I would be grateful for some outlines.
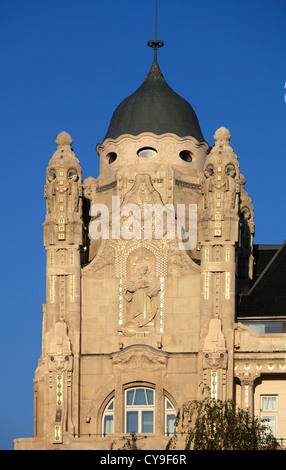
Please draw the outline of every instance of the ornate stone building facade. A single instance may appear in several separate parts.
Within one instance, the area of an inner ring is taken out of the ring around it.
[[[107,134],[97,149],[100,160],[100,175],[82,180],[81,166],[72,148],[72,138],[64,131],[56,139],[57,148],[48,165],[46,176],[45,195],[47,204],[44,224],[44,243],[46,251],[46,302],[43,307],[43,328],[42,351],[34,381],[35,437],[15,440],[15,449],[109,449],[123,444],[122,438],[136,432],[142,449],[164,449],[172,433],[175,415],[184,402],[199,398],[205,387],[214,398],[233,399],[252,414],[269,416],[277,437],[286,437],[286,348],[286,335],[283,328],[286,310],[282,284],[285,279],[285,246],[254,246],[254,211],[236,155],[230,144],[230,132],[222,126],[215,133],[212,148],[204,139],[196,115],[191,106],[168,86],[157,63],[157,42],[150,44],[155,48],[152,67],[141,87],[118,106],[113,115]]]

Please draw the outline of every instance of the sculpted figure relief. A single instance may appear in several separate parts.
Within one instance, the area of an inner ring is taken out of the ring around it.
[[[79,212],[79,198],[82,197],[82,184],[80,183],[78,174],[76,170],[70,170],[68,175],[68,179],[63,176],[64,171],[65,170],[61,169],[59,178],[54,170],[50,170],[47,174],[47,181],[45,187],[45,197],[47,201],[47,213],[49,214],[54,213],[59,205],[65,207],[68,203],[69,212]],[[68,200],[66,199],[66,195],[68,195]]]
[[[246,278],[253,279],[253,245],[254,227],[253,212],[247,207],[241,208],[240,231],[240,252],[239,273],[242,278]]]
[[[148,272],[149,268],[148,263],[144,260],[140,260],[137,264],[135,273],[128,279],[126,279],[123,285],[123,296],[126,302],[125,303],[127,314],[127,319],[135,323],[136,326],[141,328],[151,322],[156,315],[158,307],[158,295],[160,291],[160,284],[158,278],[150,276]]]
[[[209,210],[209,215],[213,216],[217,208],[216,203],[219,199],[220,207],[223,207],[226,214],[230,210],[236,208],[237,195],[239,191],[239,186],[237,178],[237,173],[235,168],[232,164],[225,167],[225,173],[223,173],[221,166],[223,164],[219,164],[213,169],[210,165],[204,169],[204,176],[202,182],[202,193],[204,197],[204,208]]]
[[[240,241],[239,245],[240,253],[239,267],[239,271],[241,278],[246,278],[253,279],[253,240],[255,231],[254,216],[254,211],[252,202],[244,187],[246,182],[244,175],[240,174],[240,219]]]
[[[45,187],[45,191],[44,195],[47,201],[47,213],[49,214],[54,212],[55,210],[54,200],[55,196],[55,184],[56,176],[55,172],[51,171],[49,171],[47,175],[46,183]]]
[[[96,182],[95,178],[91,177],[86,178],[83,185],[84,192],[84,196],[88,199],[92,200],[93,196],[93,189],[95,188]]]
[[[229,143],[231,136],[229,132],[226,128],[221,127],[216,132],[214,136],[215,144],[207,156],[204,170],[201,181],[201,188],[203,207],[201,218],[200,235],[205,241],[209,241],[214,237],[226,240],[237,239],[238,235],[238,231],[236,226],[239,216],[239,207],[241,187],[240,171],[237,157]]]
[[[70,212],[78,212],[79,210],[79,198],[82,197],[82,186],[80,182],[79,183],[79,178],[77,173],[74,169],[69,172],[69,185],[70,205]]]
[[[209,208],[210,210],[211,206],[210,201],[209,192],[212,192],[213,188],[213,176],[214,170],[210,167],[208,167],[204,169],[204,177],[202,181],[202,193],[204,197],[204,207],[205,209]]]
[[[237,175],[235,167],[231,165],[226,168],[226,187],[225,189],[227,194],[226,195],[226,199],[225,201],[226,205],[225,209],[228,210],[234,209],[236,206],[237,195],[239,191],[239,187],[237,178],[236,177]]]

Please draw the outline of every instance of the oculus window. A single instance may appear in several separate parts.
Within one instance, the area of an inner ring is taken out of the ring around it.
[[[144,147],[146,148],[140,148],[142,149],[138,150],[137,155],[141,158],[150,158],[154,157],[157,153],[157,152],[154,148],[150,148]]]
[[[108,163],[108,164],[112,164],[117,158],[117,154],[115,152],[111,152],[107,155],[106,159]]]
[[[184,150],[180,152],[180,158],[184,161],[189,163],[192,162],[193,158],[192,153],[190,151]]]

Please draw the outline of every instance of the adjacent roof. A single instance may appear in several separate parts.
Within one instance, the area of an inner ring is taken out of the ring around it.
[[[123,134],[138,135],[144,132],[151,132],[158,135],[166,133],[173,133],[181,137],[191,136],[195,138],[200,142],[204,140],[196,114],[189,103],[172,90],[166,82],[157,62],[157,55],[155,49],[154,54],[154,60],[150,70],[145,80],[136,92],[129,96],[118,106],[113,115],[107,132],[104,138],[116,138]]]
[[[285,291],[286,281],[286,240],[279,248],[271,246],[264,246],[259,249],[256,248],[257,263],[262,265],[258,273],[258,277],[251,289],[246,295],[242,295],[238,307],[238,317],[253,317],[266,316],[270,317],[277,316],[277,317],[286,316],[286,295]],[[263,269],[263,265],[268,257],[268,263]],[[272,251],[272,257],[269,256]],[[260,256],[262,259],[258,260]]]

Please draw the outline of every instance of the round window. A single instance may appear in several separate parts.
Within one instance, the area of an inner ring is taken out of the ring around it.
[[[192,162],[192,153],[190,151],[184,150],[180,152],[180,157],[183,161],[188,162]]]
[[[106,158],[108,163],[108,164],[112,164],[117,158],[117,154],[114,152],[110,152],[107,156]]]
[[[146,148],[141,148],[137,153],[140,158],[149,158],[154,157],[157,153],[157,152],[154,148],[150,148],[144,147]]]

